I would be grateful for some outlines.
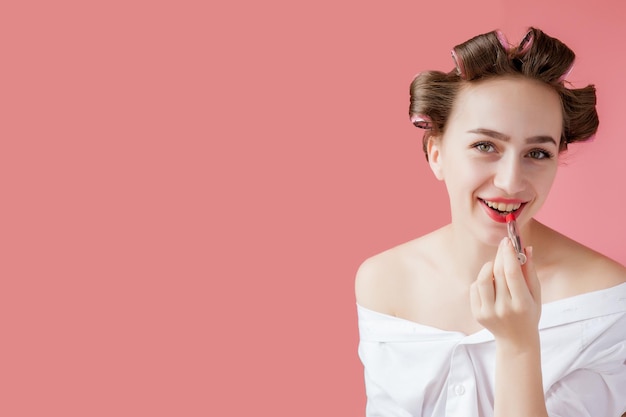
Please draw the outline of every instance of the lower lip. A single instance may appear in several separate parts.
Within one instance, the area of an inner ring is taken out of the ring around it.
[[[492,209],[488,206],[486,204],[483,200],[479,200],[486,213],[490,218],[496,222],[501,223],[506,223],[506,215],[499,214],[498,212]],[[525,204],[522,204],[514,213],[516,218],[518,217],[524,207]]]

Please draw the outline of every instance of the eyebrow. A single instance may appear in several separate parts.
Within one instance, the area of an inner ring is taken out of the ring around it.
[[[500,132],[494,131],[489,129],[479,128],[477,129],[469,130],[468,133],[471,133],[483,135],[499,140],[507,142],[510,141],[510,137]],[[556,141],[551,136],[545,135],[540,135],[536,136],[533,136],[526,139],[527,143],[535,144],[548,143],[552,143],[556,146],[558,146]]]

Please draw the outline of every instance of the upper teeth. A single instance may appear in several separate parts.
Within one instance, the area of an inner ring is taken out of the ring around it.
[[[518,209],[521,205],[521,203],[515,204],[511,204],[499,203],[487,201],[485,199],[485,203],[490,207],[499,211],[504,212],[510,212]]]

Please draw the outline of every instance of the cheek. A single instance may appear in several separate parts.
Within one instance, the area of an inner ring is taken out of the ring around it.
[[[459,183],[465,184],[466,186],[470,187],[479,185],[490,179],[493,175],[494,166],[488,162],[477,159],[467,158],[455,161],[454,165],[449,168],[455,175]]]
[[[478,163],[469,159],[459,159],[446,166],[446,172],[445,181],[451,198],[456,199],[466,199],[468,195],[473,195],[487,183],[492,176],[489,165],[484,163]]]
[[[551,189],[553,184],[556,177],[556,166],[540,171],[535,174],[536,178],[533,180],[534,186],[538,194],[542,195],[544,199],[546,198]]]

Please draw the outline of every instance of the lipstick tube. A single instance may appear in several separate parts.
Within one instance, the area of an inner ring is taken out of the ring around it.
[[[507,226],[508,232],[509,237],[512,243],[517,254],[518,259],[521,265],[526,264],[527,258],[523,250],[516,222],[515,217],[512,213],[508,213],[506,217]]]

